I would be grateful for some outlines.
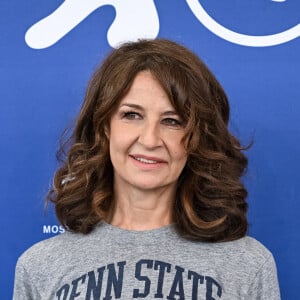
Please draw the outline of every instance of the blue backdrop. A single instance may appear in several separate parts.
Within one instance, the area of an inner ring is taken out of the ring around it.
[[[249,190],[249,204],[250,234],[265,244],[273,253],[277,262],[282,299],[299,299],[300,263],[298,257],[300,250],[299,226],[300,196],[299,182],[300,130],[299,122],[300,104],[299,54],[300,50],[299,35],[300,1],[290,0],[249,0],[245,1],[191,0],[45,0],[11,0],[0,2],[1,59],[0,64],[1,75],[0,144],[0,194],[1,200],[0,299],[11,299],[15,264],[18,256],[33,243],[61,232],[51,208],[44,215],[44,199],[56,168],[55,153],[60,135],[64,128],[71,124],[81,105],[86,85],[92,72],[110,49],[123,40],[157,36],[173,39],[184,44],[198,53],[216,75],[228,93],[232,109],[231,124],[232,131],[246,144],[253,139],[255,144],[248,152],[250,163],[245,182]]]

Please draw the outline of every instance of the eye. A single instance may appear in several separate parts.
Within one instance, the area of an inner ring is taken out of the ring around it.
[[[127,111],[129,112],[125,112],[122,114],[122,118],[124,118],[130,120],[141,119],[141,115],[139,113],[132,111]]]
[[[170,126],[177,127],[178,127],[182,126],[182,122],[176,119],[172,118],[166,118],[162,120],[163,124]]]

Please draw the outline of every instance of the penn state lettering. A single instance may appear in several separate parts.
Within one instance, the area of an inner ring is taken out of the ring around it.
[[[77,278],[72,281],[71,284],[66,284],[61,287],[56,293],[57,299],[61,300],[74,299],[80,296],[82,297],[82,290],[85,290],[85,299],[100,299],[102,291],[103,283],[103,276],[105,269],[108,272],[105,293],[105,296],[101,299],[105,300],[109,300],[113,299],[112,293],[114,293],[114,299],[120,299],[121,297],[124,271],[125,261],[121,261],[116,264],[118,271],[116,271],[115,264],[110,264],[105,267],[101,267],[97,269],[97,272],[91,271],[86,274],[84,274]],[[80,288],[81,292],[79,292],[79,284],[85,284],[86,288],[84,289]]]
[[[82,274],[70,282],[65,284],[58,289],[56,293],[56,299],[61,300],[71,300],[75,299],[98,300],[123,299],[122,291],[126,284],[125,277],[131,281],[130,288],[132,287],[132,295],[129,296],[135,299],[166,299],[170,300],[183,299],[190,299],[195,300],[199,299],[214,300],[221,299],[223,290],[221,285],[214,278],[200,274],[192,270],[188,270],[181,266],[171,264],[163,261],[147,259],[141,259],[135,263],[134,270],[129,272],[129,268],[126,261],[122,261],[115,263],[111,263],[105,266],[101,266],[95,270],[90,271],[85,274]],[[126,289],[128,291],[129,283]]]

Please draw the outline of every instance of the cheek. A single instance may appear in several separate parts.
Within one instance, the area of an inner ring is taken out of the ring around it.
[[[116,153],[120,151],[120,147],[122,146],[122,136],[120,133],[120,129],[122,128],[118,128],[112,121],[110,128],[109,139],[110,155],[113,160],[116,155]]]
[[[112,120],[112,121],[110,124],[110,130],[109,134],[110,138],[110,142],[112,145],[122,143],[122,138],[123,140],[126,135],[124,135],[124,126],[121,126],[118,121],[114,120]]]
[[[168,139],[169,143],[169,147],[172,151],[173,155],[177,157],[178,159],[186,157],[187,153],[185,144],[183,140],[183,133],[175,135],[169,137]]]
[[[133,133],[132,132],[128,127],[116,124],[111,124],[110,133],[110,140],[109,138],[111,156],[115,156],[119,154],[123,154],[128,151],[128,150],[132,144],[134,139]]]
[[[185,164],[185,163],[187,159],[187,154],[186,149],[183,143],[182,143],[178,141],[177,143],[172,143],[172,145],[170,149],[172,149],[171,153],[173,160],[179,162],[183,164]]]

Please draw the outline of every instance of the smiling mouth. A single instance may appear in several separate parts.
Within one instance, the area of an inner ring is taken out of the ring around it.
[[[139,156],[130,155],[130,157],[131,157],[137,161],[142,162],[140,163],[151,164],[157,164],[164,163],[165,161],[147,158]]]
[[[150,160],[138,157],[137,158],[133,158],[141,162],[148,164],[153,164],[158,163],[158,161]]]

